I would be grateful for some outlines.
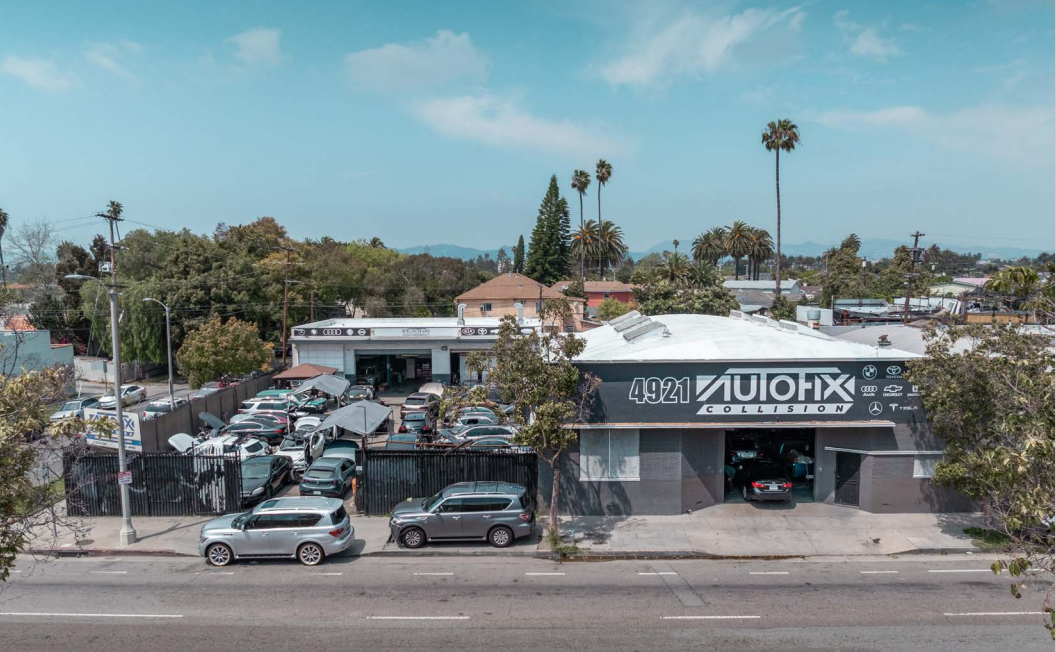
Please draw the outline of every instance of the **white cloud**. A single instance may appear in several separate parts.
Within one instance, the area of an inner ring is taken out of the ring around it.
[[[862,131],[896,129],[931,142],[946,149],[967,151],[1012,162],[1029,163],[1052,160],[1051,144],[1056,135],[1051,107],[1033,106],[1020,107],[999,105],[983,105],[946,114],[934,114],[913,106],[894,107],[871,111],[830,111],[815,115],[813,120],[827,127],[850,131]]]
[[[629,145],[625,142],[584,126],[566,121],[552,121],[533,115],[510,100],[501,99],[488,94],[481,94],[423,100],[412,105],[413,114],[436,131],[447,136],[484,143],[495,146],[518,149],[531,149],[580,156],[614,156],[628,151]]]
[[[849,11],[842,10],[833,15],[833,21],[835,25],[844,35],[845,40],[849,42],[849,51],[858,56],[870,57],[881,60],[902,55],[903,52],[894,39],[883,37],[875,27],[866,27],[849,19]],[[889,22],[887,18],[879,24],[881,29],[886,29]]]
[[[272,65],[280,63],[282,59],[282,53],[280,47],[280,40],[281,32],[277,29],[254,28],[228,38],[227,41],[235,45],[235,56],[244,63],[248,65]]]
[[[85,59],[98,67],[129,79],[136,80],[135,76],[118,61],[127,52],[138,53],[142,52],[142,45],[128,40],[121,42],[119,46],[104,42],[89,43],[89,47],[84,53]]]
[[[695,76],[714,73],[730,60],[737,46],[762,36],[767,30],[780,29],[795,32],[801,28],[806,14],[799,6],[781,12],[750,8],[738,14],[714,18],[688,12],[664,27],[648,35],[612,63],[601,67],[601,74],[611,85],[647,86],[684,76]]]
[[[439,30],[435,36],[409,45],[390,43],[380,47],[347,54],[344,58],[345,75],[354,83],[377,90],[417,90],[429,87],[436,87],[456,81],[483,82],[487,76],[488,60],[473,45],[468,34],[464,32],[459,34],[446,30]]]
[[[0,63],[0,73],[18,78],[31,87],[39,90],[52,91],[66,91],[75,84],[75,79],[60,72],[55,64],[51,61],[38,58],[24,58],[14,55],[6,55]]]

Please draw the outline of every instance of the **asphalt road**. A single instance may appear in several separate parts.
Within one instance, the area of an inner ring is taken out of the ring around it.
[[[244,563],[216,570],[193,558],[67,559],[35,565],[25,558],[6,586],[0,588],[0,650],[147,650],[155,652],[198,650],[312,649],[414,650],[671,650],[675,649],[790,650],[1052,650],[1051,638],[1041,624],[1039,593],[1016,600],[1009,595],[1006,577],[993,576],[982,559],[875,560],[770,562],[690,561],[644,561],[559,564],[532,558],[336,558],[315,569],[289,562]]]

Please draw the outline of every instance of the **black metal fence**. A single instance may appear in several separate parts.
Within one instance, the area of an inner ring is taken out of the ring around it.
[[[241,466],[237,456],[187,456],[171,454],[130,454],[128,468],[133,473],[130,488],[130,508],[133,516],[180,516],[222,514],[239,511],[241,500]],[[74,516],[121,516],[118,456],[111,453],[71,453],[63,455],[63,474],[67,496],[67,512]]]
[[[538,487],[538,457],[533,453],[506,451],[405,450],[376,450],[368,449],[356,496],[357,507],[368,515],[384,515],[389,513],[396,504],[410,497],[424,497],[433,495],[452,483],[467,481],[499,481],[515,483],[526,487],[534,509]]]

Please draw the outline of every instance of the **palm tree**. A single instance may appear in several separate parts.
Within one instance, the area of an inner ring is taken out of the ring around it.
[[[752,262],[749,272],[756,281],[759,277],[761,263],[773,256],[774,251],[772,238],[767,230],[758,228],[752,228],[750,233],[751,237],[751,246],[749,257]]]
[[[7,227],[9,220],[9,215],[0,207],[0,273],[2,276],[3,286],[7,288],[6,271],[6,267],[3,262],[2,245],[2,239]]]
[[[371,238],[368,244],[371,248],[385,248],[384,242],[380,238],[375,236]]]
[[[612,165],[603,159],[599,159],[596,165],[596,173],[595,177],[598,182],[598,218],[599,224],[602,223],[601,212],[601,201],[600,196],[602,187],[606,184],[611,177],[612,173]]]
[[[665,264],[661,269],[662,279],[672,284],[680,285],[685,282],[690,271],[691,266],[688,257],[684,254],[680,253],[677,250],[673,252],[666,252],[665,259]]]
[[[842,241],[840,248],[850,250],[857,254],[861,246],[861,240],[856,234],[852,233]]]
[[[687,273],[687,279],[690,285],[697,288],[705,288],[715,284],[719,281],[720,274],[715,265],[704,260],[700,259],[690,266]]]
[[[740,259],[748,255],[751,250],[751,241],[750,232],[751,228],[744,221],[736,220],[729,228],[726,233],[725,246],[726,254],[734,259],[734,264],[735,278],[739,280],[739,265]]]
[[[776,295],[780,295],[781,273],[781,222],[779,168],[779,157],[781,151],[792,152],[800,141],[799,127],[787,119],[781,119],[775,122],[771,121],[762,134],[762,143],[768,151],[775,151],[775,180],[777,203],[777,244],[774,270]]]
[[[723,257],[725,250],[725,229],[721,227],[716,227],[699,235],[694,239],[692,247],[692,253],[694,260],[706,262],[715,265]]]
[[[602,267],[611,265],[622,260],[627,251],[627,247],[623,240],[621,228],[609,220],[602,220],[599,225],[598,232],[598,245],[599,275],[602,275]]]
[[[592,219],[586,221],[579,230],[573,233],[572,237],[570,253],[574,256],[579,256],[582,262],[587,258],[591,258],[597,253],[599,244],[598,231],[598,224]]]
[[[579,194],[581,214],[581,220],[580,231],[582,232],[584,228],[583,207],[583,197],[591,181],[590,175],[586,171],[577,169],[573,172],[571,186]],[[581,267],[581,277],[585,279],[585,261],[584,257],[586,250],[582,248],[582,242],[580,249]]]

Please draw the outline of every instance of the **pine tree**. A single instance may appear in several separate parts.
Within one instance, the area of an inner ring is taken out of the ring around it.
[[[523,273],[525,264],[525,244],[523,235],[520,235],[517,244],[514,249],[513,270],[516,273]]]
[[[567,202],[561,197],[556,175],[553,175],[538,212],[537,221],[530,240],[524,274],[537,281],[548,285],[568,275],[570,267],[568,256],[569,252],[570,213]]]
[[[496,259],[497,273],[504,273],[510,271],[510,259],[504,248],[499,249]]]

